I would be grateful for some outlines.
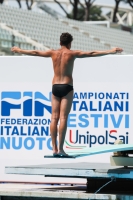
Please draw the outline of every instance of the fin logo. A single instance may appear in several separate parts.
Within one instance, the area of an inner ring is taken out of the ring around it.
[[[47,110],[50,114],[52,112],[51,103],[51,91],[49,94],[49,98],[47,98],[40,92],[22,92],[24,93],[18,92],[5,92],[5,91],[1,93],[1,116],[10,116],[11,114],[11,110],[15,110],[17,109],[22,110],[22,115],[25,116],[36,116],[40,117],[45,115],[45,111]]]

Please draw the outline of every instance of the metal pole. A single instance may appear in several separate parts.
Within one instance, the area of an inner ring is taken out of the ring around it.
[[[16,36],[12,35],[12,47],[15,46],[15,37]],[[12,52],[12,56],[13,55],[16,53]]]

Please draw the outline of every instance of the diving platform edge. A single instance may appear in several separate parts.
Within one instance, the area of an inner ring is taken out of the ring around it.
[[[125,167],[112,166],[108,163],[95,163],[83,162],[81,163],[77,163],[49,164],[39,165],[19,166],[6,166],[5,169],[5,173],[8,174],[14,174],[33,175],[42,175],[52,177],[65,177],[90,178],[88,177],[95,178],[110,178],[113,176],[117,178],[121,178],[132,179],[133,181],[133,167],[123,168]]]

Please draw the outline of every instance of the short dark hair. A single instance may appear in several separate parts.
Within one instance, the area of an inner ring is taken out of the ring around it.
[[[65,46],[69,44],[69,43],[73,41],[73,36],[70,34],[66,32],[67,33],[62,33],[60,37],[60,39],[61,45],[65,45]]]

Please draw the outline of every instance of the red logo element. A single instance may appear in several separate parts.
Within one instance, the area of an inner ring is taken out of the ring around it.
[[[113,132],[117,133],[117,131],[115,130],[110,130],[110,134],[115,133]]]
[[[72,130],[70,130],[70,142],[73,143],[74,143],[72,140]]]

